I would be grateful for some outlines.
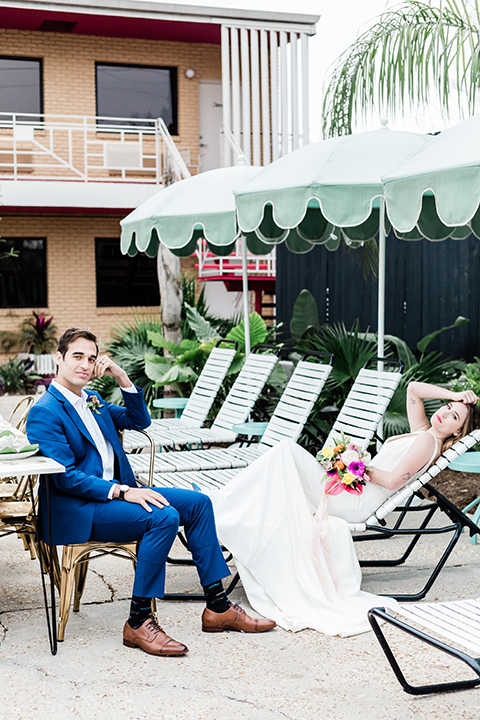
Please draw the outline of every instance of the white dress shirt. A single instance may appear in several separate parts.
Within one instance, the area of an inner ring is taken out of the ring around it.
[[[91,436],[94,443],[101,457],[103,468],[103,479],[111,481],[114,477],[114,452],[111,444],[104,435],[97,422],[94,412],[87,407],[88,394],[82,389],[80,397],[53,379],[52,384],[66,399],[74,408],[83,422]],[[122,391],[127,392],[136,393],[137,391],[133,383],[130,387],[122,388]],[[108,499],[112,499],[114,487],[113,484],[108,495]]]

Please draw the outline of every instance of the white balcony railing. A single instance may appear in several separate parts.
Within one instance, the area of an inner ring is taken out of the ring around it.
[[[137,182],[159,184],[169,184],[190,175],[187,165],[189,153],[177,148],[162,119],[135,119],[133,126],[131,119],[124,118],[18,114],[0,113],[0,180],[62,180],[88,182]]]
[[[196,253],[198,264],[198,276],[201,278],[233,276],[242,277],[242,250],[241,239],[237,242],[235,251],[227,257],[219,257],[212,254],[209,250],[206,242],[203,240],[197,243],[197,248]],[[247,269],[249,277],[275,277],[276,269],[276,258],[275,247],[270,254],[263,256],[252,255],[247,250]]]

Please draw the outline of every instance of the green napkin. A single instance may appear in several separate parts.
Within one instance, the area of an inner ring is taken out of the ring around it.
[[[7,446],[0,451],[0,455],[5,454],[19,454],[38,450],[39,444],[31,444],[33,445],[28,445],[18,450],[12,447]]]
[[[17,451],[20,453],[28,452],[38,450],[39,446],[37,443],[35,444],[31,444],[24,447]]]

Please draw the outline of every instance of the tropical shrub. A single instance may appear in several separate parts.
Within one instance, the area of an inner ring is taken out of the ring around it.
[[[26,319],[21,323],[20,330],[20,343],[22,348],[25,352],[37,354],[46,354],[54,352],[57,346],[56,327],[53,321],[53,316],[47,318],[43,312],[38,315],[34,310],[32,313],[33,317]]]
[[[192,307],[215,328],[218,333],[219,337],[225,337],[230,330],[240,322],[241,317],[234,316],[230,319],[221,318],[213,315],[209,312],[205,299],[205,284],[202,285],[199,295],[196,298],[196,279],[182,275],[182,300],[181,323],[182,339],[196,339],[195,331],[192,328],[188,319],[188,308]]]
[[[157,386],[175,385],[177,392],[182,396],[185,390],[190,393],[194,386],[212,349],[221,338],[219,332],[210,321],[200,315],[199,311],[195,307],[187,306],[186,314],[190,333],[194,335],[195,339],[184,339],[178,344],[165,340],[160,331],[148,331],[148,338],[153,348],[160,349],[160,353],[147,352],[145,356],[145,366],[148,377],[155,382]],[[237,327],[231,329],[224,339],[236,341],[238,345],[237,353],[227,375],[237,374],[243,365],[245,345],[244,330],[244,324],[243,319]],[[257,313],[251,313],[250,318],[250,335],[252,346],[265,342],[268,332],[265,322]]]
[[[159,353],[147,352],[145,356],[145,369],[148,376],[157,387],[174,386],[179,395],[190,395],[210,353],[221,337],[216,327],[198,312],[197,308],[187,306],[187,320],[190,330],[196,339],[183,339],[179,345],[165,340],[161,332],[149,332],[148,337],[153,347],[158,349]],[[215,415],[227,395],[236,376],[242,367],[245,359],[245,347],[244,320],[228,332],[224,339],[237,342],[237,352],[213,406],[213,415]],[[265,414],[270,415],[285,385],[286,379],[285,372],[278,366],[273,372],[252,414],[255,419],[263,419]],[[272,331],[268,329],[263,319],[256,312],[249,316],[251,346],[268,342]]]
[[[3,394],[20,394],[33,392],[36,382],[41,380],[40,376],[34,373],[31,369],[33,365],[33,361],[29,359],[10,358],[0,368],[0,389]]]
[[[451,387],[455,391],[472,390],[476,395],[480,397],[480,358],[475,356],[475,362],[466,364],[462,374],[458,379],[453,382]]]
[[[334,410],[342,406],[357,374],[367,361],[377,356],[377,334],[360,331],[358,319],[349,330],[341,323],[319,326],[316,303],[310,292],[303,289],[294,305],[290,330],[298,351],[294,356],[313,350],[334,354],[333,368],[319,400],[311,414],[300,442],[306,445],[312,437],[325,437],[330,429]],[[414,380],[442,385],[450,385],[466,367],[464,361],[444,359],[440,352],[427,352],[428,347],[441,333],[455,328],[469,321],[459,316],[453,324],[431,333],[417,343],[416,355],[402,339],[391,335],[385,336],[385,357],[399,360],[404,366],[402,378],[384,416],[383,433],[385,437],[408,432],[409,426],[406,411],[406,391],[409,382]],[[427,414],[433,413],[441,404],[437,401],[426,401]]]

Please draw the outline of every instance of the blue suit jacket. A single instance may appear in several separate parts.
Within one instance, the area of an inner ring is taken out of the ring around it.
[[[30,410],[26,430],[30,442],[39,444],[41,453],[56,460],[66,468],[64,473],[51,475],[49,480],[50,486],[50,506],[53,543],[57,545],[87,542],[91,534],[95,502],[110,502],[107,497],[112,483],[103,479],[103,467],[101,457],[85,425],[71,403],[51,385],[47,392]],[[142,429],[150,425],[150,420],[141,389],[136,393],[123,393],[126,408],[105,402],[97,393],[87,390],[88,395],[97,395],[102,406],[95,418],[104,435],[111,444],[115,454],[115,481],[136,487],[136,482],[128,460],[120,442],[117,431],[125,429]],[[45,477],[40,479],[40,532],[42,539],[48,539]]]

